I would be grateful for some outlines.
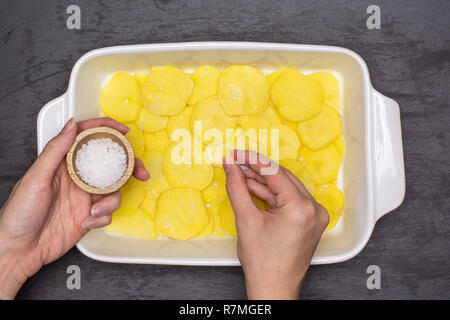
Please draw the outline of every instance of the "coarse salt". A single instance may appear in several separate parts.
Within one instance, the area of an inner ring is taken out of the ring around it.
[[[114,184],[124,175],[127,167],[127,158],[124,148],[109,138],[91,139],[87,144],[83,144],[76,154],[76,160],[77,173],[85,183],[93,187],[101,188],[102,189]]]

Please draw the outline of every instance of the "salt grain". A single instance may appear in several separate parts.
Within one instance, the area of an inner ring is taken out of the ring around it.
[[[83,144],[76,154],[76,161],[77,173],[85,183],[93,187],[101,188],[102,189],[114,184],[124,175],[127,165],[127,160],[124,148],[109,138],[89,140],[87,144]]]

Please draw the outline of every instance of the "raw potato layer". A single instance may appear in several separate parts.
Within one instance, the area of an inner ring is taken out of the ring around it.
[[[135,73],[117,72],[107,82],[101,90],[99,104],[104,114],[128,126],[131,130],[125,135],[132,145],[135,155],[140,158],[151,176],[144,183],[132,177],[120,191],[122,198],[121,206],[113,215],[112,223],[103,229],[118,236],[155,240],[160,237],[182,240],[196,238],[236,236],[235,218],[226,190],[226,177],[221,164],[223,160],[233,148],[254,150],[274,158],[304,184],[306,188],[327,210],[330,216],[330,222],[326,231],[333,229],[341,218],[344,205],[343,194],[336,184],[345,149],[341,121],[341,108],[338,79],[332,73],[324,72],[305,74],[294,68],[286,67],[277,69],[267,75],[253,66],[233,65],[221,68],[204,64],[189,74],[174,66],[154,66],[150,70]],[[263,210],[270,210],[269,206],[263,201],[253,197],[255,204]],[[188,152],[185,162],[177,163],[177,157],[184,155],[181,146]],[[193,132],[201,121],[202,133]],[[278,140],[273,138],[274,130],[278,130]]]

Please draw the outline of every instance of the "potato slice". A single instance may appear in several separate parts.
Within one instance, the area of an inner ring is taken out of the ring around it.
[[[269,128],[272,130],[279,130],[279,140],[277,145],[276,140],[273,144],[271,140],[270,147],[270,156],[273,160],[278,161],[274,157],[274,150],[273,148],[278,146],[279,157],[278,162],[287,159],[296,159],[298,154],[299,148],[301,145],[300,141],[296,132],[288,126],[280,124],[274,124]]]
[[[343,137],[342,136],[340,137],[333,142],[335,143],[333,143],[336,148],[336,149],[342,158],[344,157],[345,145]]]
[[[255,115],[249,116],[239,116],[239,122],[240,126],[244,129],[258,129],[262,128],[266,129],[270,127],[270,125],[274,124],[278,124],[282,123],[282,119],[278,114],[273,107],[269,106],[266,110],[262,112]]]
[[[150,112],[147,109],[143,108],[140,111],[140,112],[136,121],[136,125],[137,125],[139,129],[147,133],[151,133],[162,130],[166,127],[167,124],[169,119],[168,117],[160,116],[154,114]]]
[[[150,151],[155,151],[164,152],[171,142],[172,142],[164,129],[163,130],[152,133],[146,133],[144,134],[145,144],[145,150]]]
[[[155,228],[154,223],[150,216],[141,209],[136,209],[129,217],[129,237],[136,238],[144,239],[148,239],[152,240],[157,238],[157,233]]]
[[[325,147],[316,151],[311,150],[305,147],[301,147],[299,154],[299,160],[302,165],[304,165],[307,171],[311,173],[313,180],[316,184],[325,184],[337,179],[340,167],[341,162],[341,158],[339,154],[333,145],[329,145]]]
[[[209,212],[207,209],[206,211],[209,217],[209,221],[208,225],[204,228],[204,230],[195,236],[195,238],[202,239],[208,237],[212,234],[215,225],[214,220],[209,213]]]
[[[269,94],[269,84],[263,73],[257,69],[247,66],[235,65],[225,69],[219,80],[218,95],[225,111],[230,115],[250,115],[259,113],[265,110],[268,106]]]
[[[236,237],[237,235],[236,227],[235,222],[235,216],[230,202],[228,198],[224,198],[226,199],[223,199],[220,205],[219,212],[220,221],[223,229],[224,229],[226,234],[231,235]]]
[[[316,191],[314,194],[314,197],[318,203],[320,203],[327,211],[329,215],[330,219],[329,223],[325,231],[333,229],[341,217],[344,204],[344,200],[342,192],[335,185],[331,184],[325,184],[323,185],[317,186]]]
[[[324,104],[326,104],[333,108],[333,109],[339,113],[341,109],[340,101],[339,96],[339,82],[337,78],[332,74],[328,72],[318,72],[307,75],[321,82],[324,89]]]
[[[135,124],[127,124],[130,130],[129,131],[125,136],[132,146],[133,150],[134,153],[136,157],[140,157],[142,154],[144,150],[145,143],[143,134]]]
[[[178,165],[177,163],[179,158],[183,158],[178,143],[174,143],[165,150],[162,169],[165,176],[170,185],[174,187],[188,187],[195,188],[199,190],[202,190],[209,186],[214,176],[214,171],[212,165],[200,163],[198,164],[194,163],[194,152],[190,152],[190,161],[184,161]]]
[[[296,122],[288,121],[284,119],[283,118],[282,124],[288,126],[296,132],[298,132],[297,124]]]
[[[112,233],[115,235],[126,237],[130,236],[130,217],[133,213],[133,211],[123,212],[125,211],[117,211],[112,214],[112,220],[110,224],[102,228],[106,231]]]
[[[170,117],[169,121],[166,128],[169,137],[171,137],[173,132],[177,129],[181,129],[190,130],[190,125],[191,121],[190,121],[193,110],[193,106],[187,106],[178,114]]]
[[[205,208],[201,194],[198,190],[191,188],[175,188],[164,192],[160,197],[157,206],[155,224],[160,232],[176,240],[187,240],[199,234],[205,229],[209,222],[210,218]]]
[[[315,185],[311,174],[296,160],[289,159],[281,161],[280,165],[284,167],[289,170],[292,174],[300,180],[311,194],[314,194],[315,190]]]
[[[289,68],[283,67],[274,71],[266,76],[269,83],[270,87],[276,82],[281,74]]]
[[[226,176],[222,167],[215,167],[214,170],[214,177],[211,184],[202,192],[204,198],[206,202],[206,203],[210,204],[215,200],[219,198],[227,197],[227,193],[225,185],[226,181]]]
[[[142,103],[149,111],[160,116],[175,115],[182,111],[191,95],[193,88],[193,83],[190,76],[174,66],[159,66],[155,67],[152,67],[150,75],[142,88]]]
[[[219,198],[215,200],[208,206],[208,204],[205,206],[207,206],[207,210],[210,216],[214,223],[213,230],[212,229],[211,235],[217,237],[223,237],[228,236],[227,232],[222,226],[220,219],[221,219],[220,214],[220,207],[223,201],[227,199],[226,197],[222,197],[224,198]]]
[[[121,197],[122,197],[121,201],[121,205],[118,211],[132,211],[138,208],[143,200],[146,192],[146,182],[140,181],[133,177],[131,177],[125,185],[120,189]]]
[[[139,72],[134,74],[135,77],[138,82],[139,86],[142,87],[148,78],[149,74],[148,72]]]
[[[311,119],[304,121],[298,123],[298,130],[302,143],[309,148],[313,150],[319,149],[330,143],[342,134],[341,122],[336,112],[329,107],[325,105],[319,115]]]
[[[156,214],[156,210],[157,200],[148,198],[144,198],[144,199],[141,204],[141,209],[148,215],[153,219],[155,219]]]
[[[170,186],[165,177],[162,170],[163,153],[156,151],[146,151],[142,157],[142,161],[145,167],[150,174],[150,178],[146,182],[146,190],[145,197],[150,199],[157,200],[162,192],[170,188]]]
[[[194,123],[197,121],[201,121],[202,129],[202,134],[211,129],[215,129],[219,130],[223,138],[226,137],[226,130],[229,129],[234,130],[237,124],[236,119],[226,114],[217,96],[213,96],[202,100],[195,105],[191,118],[191,131],[194,132]],[[203,143],[208,143],[208,141],[203,141]]]
[[[100,92],[100,109],[108,116],[120,122],[124,123],[133,122],[137,117],[141,107],[139,86],[136,78],[131,75],[124,72],[117,72],[112,77],[103,87]]]
[[[188,102],[189,105],[196,105],[199,101],[209,97],[217,95],[218,82],[221,72],[220,70],[214,67],[207,65],[203,65],[196,69],[191,78],[194,84],[193,92]]]
[[[322,108],[324,98],[323,87],[319,81],[305,75],[293,68],[289,68],[282,73],[272,87],[270,92],[272,100],[281,116],[287,120],[296,122],[309,119],[319,114]]]

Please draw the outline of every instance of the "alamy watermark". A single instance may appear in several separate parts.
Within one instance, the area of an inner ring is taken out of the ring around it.
[[[381,270],[379,266],[377,265],[371,265],[367,267],[366,272],[366,273],[371,275],[367,278],[366,285],[369,290],[377,289],[381,289]]]
[[[279,153],[279,129],[225,129],[225,138],[223,132],[215,128],[206,129],[203,133],[203,126],[202,121],[194,121],[193,130],[193,136],[190,130],[180,128],[173,131],[171,135],[171,140],[178,143],[172,148],[171,155],[171,159],[174,164],[179,165],[184,164],[188,165],[197,164],[222,164],[223,162],[230,164],[236,162],[240,164],[263,164],[260,174],[267,175],[276,173],[278,169]],[[226,154],[227,150],[252,150],[246,153],[237,153],[237,160],[230,157]],[[264,156],[269,153],[270,149],[270,159]],[[207,144],[203,147],[204,141]]]
[[[67,7],[66,12],[69,16],[66,21],[66,25],[69,30],[80,30],[81,28],[81,10],[79,6],[77,5],[71,5]]]
[[[371,15],[367,18],[366,23],[367,28],[371,30],[376,29],[380,29],[381,27],[381,10],[379,6],[377,5],[371,5],[367,7],[366,13]]]
[[[66,279],[66,285],[69,290],[80,290],[81,288],[81,270],[79,266],[75,265],[71,265],[67,267],[66,272],[66,273],[71,275]]]

